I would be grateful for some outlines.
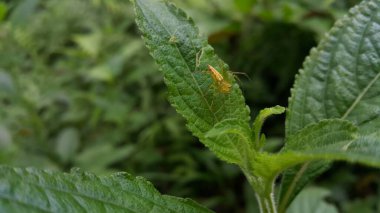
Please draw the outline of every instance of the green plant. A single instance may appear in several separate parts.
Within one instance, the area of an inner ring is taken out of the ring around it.
[[[279,153],[272,153],[262,150],[267,141],[261,131],[266,118],[272,115],[284,113],[285,108],[278,106],[261,110],[251,126],[248,108],[232,73],[228,71],[228,67],[217,57],[205,37],[199,35],[198,30],[186,14],[171,4],[156,0],[135,0],[136,20],[149,50],[164,75],[169,91],[169,101],[186,120],[188,128],[195,136],[220,158],[226,162],[238,165],[255,191],[262,212],[283,212],[307,182],[328,169],[333,159],[359,163],[380,168],[379,136],[380,115],[379,100],[379,47],[377,43],[380,19],[380,2],[376,0],[363,1],[338,22],[307,59],[295,82],[287,111],[285,146]],[[39,170],[1,167],[0,186],[0,208],[5,211],[34,207],[38,211],[55,211],[80,210],[103,211],[122,210],[128,212],[207,212],[210,211],[189,200],[159,195],[147,181],[123,175],[99,178],[87,173],[75,172],[71,174],[50,173]],[[212,78],[204,72],[209,64],[215,66],[232,86],[228,93],[221,93],[215,85]],[[276,178],[282,173],[281,189],[276,203],[274,185]],[[322,199],[326,193],[318,190],[314,193],[318,199]],[[323,203],[321,208],[328,208],[330,212],[337,211],[332,207]]]

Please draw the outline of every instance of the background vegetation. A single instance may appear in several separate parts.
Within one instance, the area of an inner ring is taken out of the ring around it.
[[[75,166],[100,174],[122,171],[146,177],[163,193],[184,197],[189,197],[219,212],[255,212],[256,205],[253,193],[238,168],[221,162],[207,150],[187,131],[183,120],[168,103],[162,77],[143,44],[134,22],[134,15],[131,4],[125,0],[27,0],[0,0],[0,163],[15,166],[29,166],[66,171]],[[246,73],[250,77],[239,76],[247,103],[252,108],[252,117],[260,109],[278,104],[286,106],[294,77],[309,51],[340,16],[359,0],[286,0],[282,1],[270,0],[172,0],[180,7],[187,11],[200,28],[201,32],[209,36],[209,42],[230,66],[231,70]],[[316,181],[330,191],[329,200],[345,212],[371,212],[370,208],[376,205],[380,206],[380,184],[378,171],[357,166],[339,164]],[[278,149],[282,144],[284,117],[279,117],[266,123],[265,130],[270,150]]]

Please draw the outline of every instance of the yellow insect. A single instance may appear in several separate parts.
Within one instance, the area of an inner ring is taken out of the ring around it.
[[[213,66],[209,65],[208,66],[208,70],[216,86],[219,91],[219,92],[224,93],[229,93],[232,85],[224,79],[224,78]]]
[[[170,45],[171,44],[174,44],[178,42],[178,40],[176,36],[172,35],[169,40]]]

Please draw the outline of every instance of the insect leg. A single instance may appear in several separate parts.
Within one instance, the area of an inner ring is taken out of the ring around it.
[[[196,72],[197,70],[201,64],[201,59],[203,55],[203,47],[201,50],[196,53],[195,66],[196,64]]]

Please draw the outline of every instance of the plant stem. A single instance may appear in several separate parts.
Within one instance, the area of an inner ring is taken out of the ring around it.
[[[253,189],[256,193],[256,198],[259,204],[260,210],[261,213],[277,213],[277,208],[275,203],[274,194],[274,186],[275,178],[266,178],[255,176],[251,173],[248,173],[247,170],[243,170],[249,182]]]
[[[256,197],[259,204],[260,210],[261,213],[277,213],[277,209],[276,208],[274,199],[273,192],[270,193],[264,196],[260,195],[256,193]]]

